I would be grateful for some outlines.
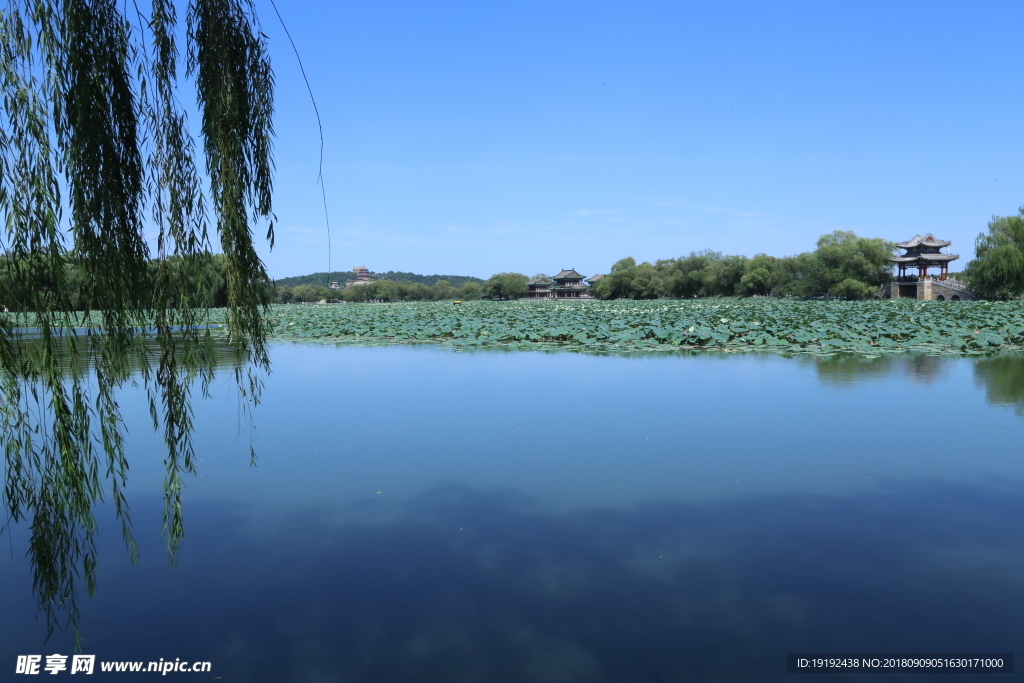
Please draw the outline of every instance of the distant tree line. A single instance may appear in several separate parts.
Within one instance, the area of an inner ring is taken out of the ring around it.
[[[865,238],[848,231],[836,231],[819,237],[816,250],[789,257],[776,257],[761,253],[751,258],[706,250],[677,258],[637,264],[633,258],[622,259],[613,265],[610,273],[597,282],[594,295],[603,299],[699,298],[721,296],[790,296],[813,297],[825,295],[849,299],[862,299],[872,296],[877,287],[892,280],[892,265],[888,260],[897,248],[894,243],[878,238]]]
[[[395,281],[390,279],[378,279],[365,284],[351,285],[344,289],[334,290],[328,288],[303,285],[296,287],[277,287],[276,300],[280,303],[298,303],[331,300],[350,302],[447,300],[456,299],[480,299],[481,286],[478,282],[466,281],[458,287],[454,287],[446,280],[439,280],[432,285],[416,282]]]
[[[227,303],[227,258],[221,254],[204,253],[188,257],[169,257],[165,263],[172,269],[180,269],[188,276],[172,278],[158,285],[158,260],[149,261],[147,269],[150,283],[145,290],[152,293],[161,287],[161,294],[167,294],[170,287],[168,303],[173,307],[183,305],[204,308],[224,307]],[[88,288],[83,286],[83,272],[74,253],[64,257],[64,269],[35,269],[31,288],[45,296],[47,291],[53,291],[55,301],[58,289],[72,310],[99,309],[98,302],[86,300]],[[30,310],[32,294],[25,289],[27,279],[16,275],[15,269],[33,269],[32,258],[22,257],[15,260],[6,255],[0,255],[0,310],[5,307],[12,311]],[[267,279],[264,295],[267,302],[274,301],[274,286]]]
[[[892,281],[892,263],[888,260],[897,250],[895,243],[879,238],[866,238],[849,231],[836,231],[819,237],[815,250],[782,258],[759,253],[752,258],[707,250],[676,258],[637,264],[634,258],[621,258],[595,286],[595,297],[606,299],[700,298],[722,296],[786,296],[861,299],[873,296],[879,286]],[[516,299],[526,294],[528,277],[519,273],[498,273],[484,281],[475,277],[428,275],[389,271],[378,281],[337,291],[313,283],[327,281],[327,273],[279,280],[274,299],[283,302],[316,301],[335,298],[347,301],[399,301],[459,299]],[[973,292],[981,298],[1003,300],[1024,297],[1024,206],[1013,216],[993,216],[986,233],[978,234],[975,257],[957,277],[968,282]],[[216,285],[223,276],[214,259],[208,279]],[[223,286],[213,288],[212,301],[223,300]],[[355,280],[355,273],[337,273],[333,280]]]
[[[709,250],[693,252],[688,256],[638,264],[632,257],[619,260],[595,286],[595,297],[606,299],[700,298],[722,296],[776,296],[866,298],[892,279],[892,266],[888,259],[896,250],[896,244],[879,238],[865,238],[848,231],[836,231],[819,237],[816,250],[788,257],[727,255]],[[391,271],[366,284],[331,289],[318,283],[336,281],[345,284],[357,278],[352,271],[335,271],[267,281],[265,298],[270,302],[295,303],[336,300],[345,302],[516,299],[526,295],[528,276],[513,272],[497,273],[485,281],[471,276],[437,276]],[[987,233],[978,234],[975,258],[958,277],[968,281],[975,294],[988,299],[1012,299],[1024,295],[1024,206],[1013,216],[993,216]],[[189,270],[190,278],[175,278],[177,283],[189,282],[187,291],[173,291],[172,298],[205,307],[223,307],[227,302],[226,259],[221,254],[204,253],[185,260],[175,256],[167,261],[173,266]],[[82,275],[73,255],[68,255],[63,273],[41,268],[35,286],[38,291],[63,291],[75,311],[91,307],[83,298]],[[14,311],[23,309],[33,297],[13,284],[27,279],[13,276],[12,268],[33,268],[24,257],[17,262],[0,254],[0,305]],[[157,260],[150,262],[149,271],[156,289]]]
[[[298,303],[322,301],[371,302],[452,300],[499,299],[513,299],[521,297],[526,291],[527,276],[516,273],[499,273],[486,281],[468,276],[455,276],[461,282],[457,285],[446,279],[437,280],[430,284],[392,279],[387,277],[364,284],[350,286],[336,291],[323,286],[301,285],[294,287],[278,287],[275,293],[275,300],[280,303]],[[415,276],[421,278],[432,276]]]
[[[527,276],[513,273],[498,274],[486,281],[470,276],[452,276],[452,280],[430,276],[389,272],[386,277],[363,284],[334,289],[315,283],[327,280],[342,283],[357,279],[353,272],[318,273],[266,282],[265,296],[268,302],[297,303],[333,300],[352,302],[383,301],[466,300],[485,298],[519,298],[526,290]],[[221,254],[203,253],[185,260],[175,257],[167,259],[171,267],[188,268],[189,277],[174,280],[190,284],[187,291],[173,291],[171,301],[187,301],[196,306],[213,308],[225,306],[227,301],[226,258]],[[37,269],[34,290],[61,292],[74,311],[96,307],[83,299],[82,272],[73,256],[69,254],[63,271],[55,272],[51,269]],[[26,278],[12,277],[14,268],[32,268],[33,264],[23,258],[16,261],[0,254],[0,311],[5,307],[12,311],[23,310],[32,299],[29,291],[21,291],[14,283],[24,283]],[[157,260],[149,263],[149,272],[152,279],[151,291],[156,291]],[[397,279],[400,276],[432,281],[429,283]],[[295,281],[295,285],[281,284]]]
[[[354,302],[365,301],[408,301],[481,298],[480,290],[484,280],[470,276],[421,275],[409,272],[389,271],[383,274],[375,274],[371,283],[348,286],[358,278],[354,272],[317,273],[309,275],[278,279],[273,298],[277,303],[297,303],[333,300]],[[324,284],[337,281],[343,289],[332,289]]]
[[[413,283],[418,283],[430,286],[434,285],[440,281],[446,281],[453,287],[458,288],[469,281],[479,285],[484,283],[483,279],[470,276],[444,275],[421,275],[409,272],[389,271],[377,277],[382,279],[386,279],[398,282]]]
[[[352,271],[334,271],[329,273],[325,272],[319,272],[306,275],[285,278],[281,278],[274,280],[274,284],[278,287],[287,286],[292,288],[303,285],[326,287],[332,282],[338,281],[343,287],[347,281],[352,281],[357,279],[357,275]]]
[[[303,285],[308,285],[312,287],[329,287],[330,282],[338,282],[344,287],[347,282],[357,280],[357,274],[352,271],[336,271],[330,273],[320,272],[299,276],[275,279],[274,284],[278,287],[286,286],[293,288]],[[383,274],[377,273],[373,274],[373,280],[386,279],[398,282],[417,283],[432,286],[439,281],[444,280],[454,287],[459,287],[466,282],[475,282],[481,285],[485,280],[470,276],[446,275],[422,275],[409,272],[389,271]]]

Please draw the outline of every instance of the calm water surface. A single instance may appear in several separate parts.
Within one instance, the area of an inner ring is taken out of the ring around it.
[[[209,660],[211,675],[167,674],[176,680],[272,681],[781,681],[803,676],[784,673],[787,651],[1023,652],[1024,624],[1024,360],[1014,356],[986,360],[899,356],[874,360],[746,355],[630,358],[530,353],[453,353],[431,348],[343,348],[278,345],[263,402],[256,412],[258,465],[249,467],[247,433],[229,382],[218,384],[196,413],[201,475],[188,484],[185,540],[177,569],[170,568],[160,540],[161,450],[137,391],[123,392],[132,465],[129,491],[142,561],[132,568],[109,515],[103,515],[98,594],[83,604],[84,651],[106,660]],[[69,637],[57,635],[44,646],[45,624],[36,617],[21,528],[3,538],[0,565],[0,667],[12,670],[16,654],[70,652]],[[813,680],[964,681],[970,675],[812,674]],[[993,680],[1019,680],[1020,674],[991,674]]]

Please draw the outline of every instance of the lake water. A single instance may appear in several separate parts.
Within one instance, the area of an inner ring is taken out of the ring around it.
[[[787,652],[1013,652],[1024,637],[1024,360],[895,356],[875,360],[718,354],[628,358],[536,353],[462,353],[415,347],[355,348],[275,345],[263,403],[256,409],[258,466],[249,465],[247,432],[228,376],[196,410],[200,476],[188,482],[186,535],[177,569],[170,568],[160,538],[161,448],[136,389],[122,392],[132,469],[128,489],[142,561],[132,567],[108,513],[101,514],[99,585],[94,599],[82,601],[83,651],[103,660],[200,660],[213,662],[211,674],[170,673],[167,680],[398,682],[782,681],[805,676],[785,673]],[[22,528],[0,538],[0,669],[8,681],[17,654],[71,653],[69,636],[57,634],[44,646],[45,624],[35,611]],[[810,675],[815,681],[975,681],[978,674],[833,674]],[[1018,680],[1021,674],[992,674],[992,680]]]

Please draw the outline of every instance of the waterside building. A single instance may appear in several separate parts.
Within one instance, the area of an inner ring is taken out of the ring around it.
[[[603,275],[596,275],[588,279],[573,269],[563,270],[553,277],[541,276],[530,279],[527,283],[527,292],[523,298],[530,299],[593,299],[593,286]]]
[[[948,275],[948,268],[951,261],[958,259],[959,255],[941,253],[941,249],[949,246],[952,242],[935,239],[930,233],[925,236],[916,235],[910,240],[896,245],[906,251],[902,256],[889,257],[889,261],[897,264],[898,272],[897,282],[913,282],[927,278],[929,268],[939,268],[939,280],[945,280]],[[918,268],[917,276],[908,276],[906,272],[908,268]]]
[[[915,235],[912,239],[896,245],[906,251],[903,255],[890,257],[889,260],[897,265],[898,274],[894,282],[889,285],[888,298],[911,298],[927,300],[957,300],[974,298],[965,284],[949,277],[949,264],[960,256],[940,251],[950,246],[951,242],[937,239],[930,233],[924,236]],[[939,272],[938,277],[929,276],[928,272],[929,268],[937,268]],[[907,275],[907,269],[917,268],[917,274]]]

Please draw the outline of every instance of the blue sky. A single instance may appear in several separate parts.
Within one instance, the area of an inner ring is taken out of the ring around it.
[[[569,266],[588,274],[605,272],[622,256],[654,261],[708,248],[727,253],[789,255],[812,249],[819,235],[838,229],[900,241],[928,232],[953,241],[954,271],[972,257],[974,240],[993,214],[1012,214],[1024,201],[1022,102],[1024,57],[1014,32],[1024,21],[1021,3],[813,2],[401,2],[374,2],[311,2],[278,4],[302,57],[322,115],[325,143],[324,177],[331,228],[331,268],[486,276],[503,271],[552,273]],[[319,144],[315,117],[293,53],[268,1],[257,1],[277,77],[276,194],[277,244],[262,253],[273,278],[328,270],[328,241],[317,175]]]

